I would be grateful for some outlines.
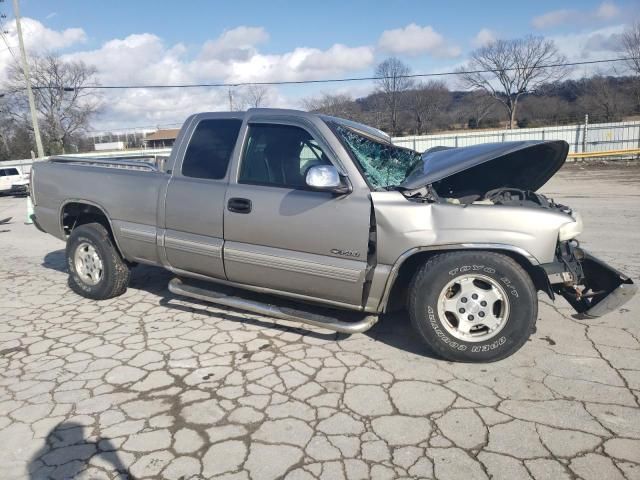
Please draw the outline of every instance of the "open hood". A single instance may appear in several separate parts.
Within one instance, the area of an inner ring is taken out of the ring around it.
[[[518,141],[514,142],[490,143],[458,148],[437,147],[427,150],[422,156],[422,161],[410,174],[401,185],[402,189],[411,190],[431,184],[439,196],[457,198],[472,195],[482,195],[491,190],[499,188],[512,188],[535,191],[544,185],[563,165],[567,157],[569,146],[566,141]]]

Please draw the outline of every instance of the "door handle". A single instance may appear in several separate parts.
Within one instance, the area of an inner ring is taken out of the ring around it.
[[[252,205],[251,200],[243,198],[230,198],[227,205],[228,210],[235,213],[239,213],[246,214],[250,213],[252,209]]]

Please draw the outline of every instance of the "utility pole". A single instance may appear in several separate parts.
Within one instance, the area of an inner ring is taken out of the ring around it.
[[[229,111],[233,111],[233,98],[232,87],[229,87],[228,90],[229,107]]]
[[[21,55],[23,70],[25,78],[33,128],[38,157],[44,157],[44,153],[40,134],[34,97],[32,92],[29,68],[24,43],[20,19],[19,8],[19,0],[13,0],[13,7]]]
[[[586,152],[588,143],[588,133],[589,119],[589,115],[585,113],[584,128],[583,135],[583,139],[582,152]]]

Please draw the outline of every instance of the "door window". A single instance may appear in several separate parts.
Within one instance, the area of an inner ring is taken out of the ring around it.
[[[310,134],[302,128],[287,125],[255,124],[250,126],[239,177],[239,183],[259,184],[302,189],[306,188],[305,177],[307,170],[313,165],[331,165],[330,161]]]
[[[8,176],[20,175],[17,169],[15,168],[9,168],[5,170],[5,174]]]
[[[191,138],[184,157],[182,172],[183,176],[208,179],[224,179],[233,152],[242,121],[238,119],[210,119],[199,122]]]

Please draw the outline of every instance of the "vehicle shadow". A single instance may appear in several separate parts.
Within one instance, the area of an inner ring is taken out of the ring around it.
[[[60,272],[66,273],[67,269],[65,251],[64,249],[60,249],[46,254],[41,265],[46,268]]]
[[[173,274],[162,268],[144,265],[138,265],[132,272],[130,288],[138,289],[161,297],[159,303],[164,307],[185,312],[201,314],[210,317],[220,317],[220,313],[209,310],[213,304],[172,294],[167,287],[169,281],[173,278]],[[395,348],[417,355],[433,358],[439,358],[435,353],[430,351],[420,340],[410,323],[407,311],[399,311],[381,316],[377,324],[364,334],[375,340]],[[297,326],[292,326],[293,322],[285,323],[278,321],[259,320],[260,316],[223,306],[215,306],[216,310],[225,310],[223,315],[226,320],[294,333],[313,338],[322,339],[329,341],[339,341],[350,336],[347,334],[309,330],[302,323]],[[47,253],[41,266],[61,272],[67,271],[64,249]],[[268,296],[258,293],[254,293],[256,301]]]
[[[27,468],[30,480],[42,480],[52,478],[75,478],[91,463],[107,469],[112,473],[118,473],[121,479],[133,478],[119,456],[116,448],[109,438],[100,438],[93,440],[85,438],[85,427],[79,423],[71,422],[60,422],[47,435],[44,446],[33,455]]]
[[[172,277],[171,273],[155,267],[139,266],[134,271],[131,283],[131,288],[138,288],[161,296],[160,305],[186,312],[195,313],[218,318],[221,314],[208,310],[213,304],[190,298],[174,295],[166,287]],[[406,311],[399,311],[381,316],[377,324],[363,334],[375,340],[395,348],[414,354],[430,358],[441,359],[436,353],[429,350],[420,340],[412,326]],[[331,332],[323,333],[319,331],[307,329],[303,323],[297,324],[293,322],[283,323],[279,320],[261,320],[256,315],[224,306],[215,306],[216,309],[225,310],[223,316],[225,320],[236,321],[242,323],[299,334],[303,336],[331,341],[339,341],[350,337],[349,334]],[[273,301],[273,297],[259,293],[251,292],[255,300]]]
[[[420,340],[419,335],[415,330],[412,325],[407,311],[405,309],[382,315],[376,325],[365,334],[378,341],[395,348],[406,352],[425,357],[440,360],[444,360],[437,353],[432,351]]]

